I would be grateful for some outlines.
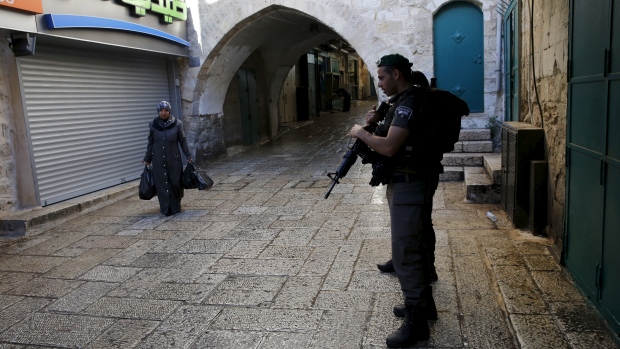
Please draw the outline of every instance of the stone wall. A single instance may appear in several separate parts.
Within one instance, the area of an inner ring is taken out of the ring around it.
[[[520,80],[520,120],[544,128],[548,166],[548,233],[560,246],[563,229],[565,201],[565,159],[568,85],[567,80],[569,3],[567,0],[534,1],[533,31],[534,57],[532,61],[531,18],[531,1],[521,1],[521,15]],[[534,80],[538,91],[538,98],[534,86]]]
[[[194,152],[194,160],[199,164],[204,164],[222,157],[226,156],[226,149],[222,135],[224,134],[221,114],[206,114],[195,116],[185,116],[183,120],[185,130],[190,150]]]
[[[0,211],[6,211],[14,209],[18,206],[17,193],[16,168],[15,162],[16,158],[13,144],[14,136],[14,128],[12,125],[12,103],[10,85],[9,69],[4,69],[8,64],[4,63],[0,72],[0,127],[1,131],[0,140]],[[0,40],[0,61],[5,62],[13,62],[15,59],[13,54],[5,40]]]

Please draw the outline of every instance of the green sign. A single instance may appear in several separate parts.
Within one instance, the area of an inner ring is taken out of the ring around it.
[[[120,2],[133,7],[132,14],[140,17],[145,16],[147,10],[154,13],[161,15],[164,23],[171,24],[174,19],[186,21],[187,17],[187,6],[184,0],[160,0],[156,1],[152,0],[120,0]]]

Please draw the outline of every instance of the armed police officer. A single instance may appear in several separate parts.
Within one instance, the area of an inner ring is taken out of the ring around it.
[[[424,239],[428,254],[430,273],[430,282],[437,281],[438,277],[435,267],[435,256],[436,234],[433,228],[432,217],[432,212],[433,198],[439,183],[439,176],[443,171],[443,166],[441,163],[441,159],[438,155],[431,167],[433,169],[428,171],[431,176],[430,198],[423,217],[424,221]],[[411,71],[411,79],[412,85],[418,85],[422,89],[430,87],[427,77],[421,71]],[[381,136],[385,136],[392,120],[384,119],[382,123],[374,134]],[[394,272],[393,263],[391,259],[386,262],[377,264],[377,268],[382,272]],[[377,123],[381,121],[381,116],[372,109],[366,116],[366,123]],[[402,317],[404,316],[403,310],[399,305],[394,311],[395,315]],[[374,178],[370,185],[378,185],[379,178]],[[385,166],[382,162],[378,164],[373,164],[374,168]]]
[[[376,152],[391,158],[392,162],[388,176],[387,194],[391,220],[392,260],[403,293],[405,318],[401,327],[386,338],[387,347],[409,347],[422,340],[427,340],[430,336],[427,319],[437,317],[430,285],[430,276],[427,252],[423,237],[424,216],[432,197],[432,173],[436,171],[436,160],[427,154],[425,141],[425,121],[419,116],[422,100],[415,97],[420,86],[414,86],[411,68],[412,64],[404,56],[397,54],[382,56],[378,64],[378,85],[393,104],[384,119],[390,123],[385,136],[372,134],[363,129],[363,125],[355,125],[350,132],[350,136],[360,139]],[[366,119],[374,117],[371,111]]]

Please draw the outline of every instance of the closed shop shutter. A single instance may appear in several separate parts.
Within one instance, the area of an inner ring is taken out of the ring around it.
[[[142,168],[140,162],[145,153],[148,134],[148,122],[157,116],[156,107],[158,101],[170,99],[166,60],[162,58],[73,50],[48,47],[37,45],[36,55],[19,59],[20,77],[25,103],[25,110],[35,171],[35,178],[40,205],[44,206],[139,178]]]

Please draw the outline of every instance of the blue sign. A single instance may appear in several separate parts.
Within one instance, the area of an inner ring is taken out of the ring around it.
[[[42,15],[49,29],[83,28],[116,30],[132,32],[152,36],[174,42],[183,46],[189,47],[189,42],[178,37],[150,27],[120,20],[89,16],[75,15],[53,14]]]

